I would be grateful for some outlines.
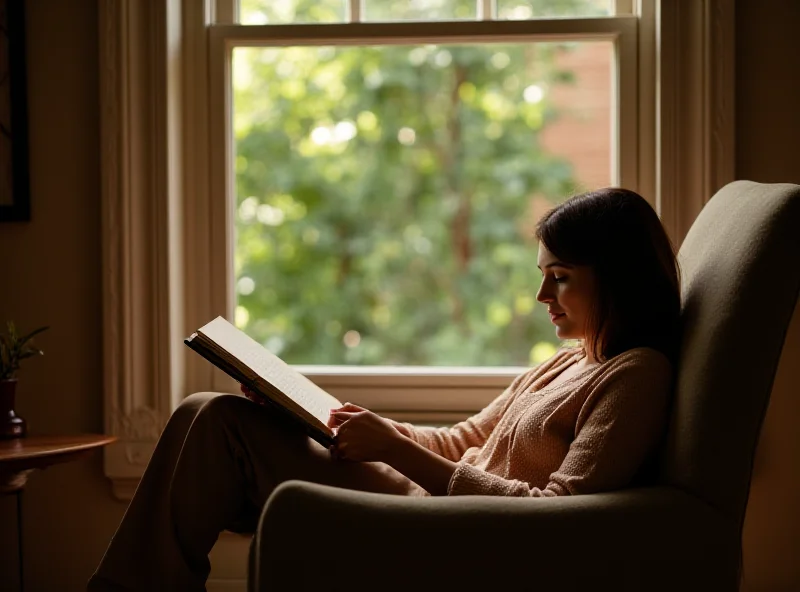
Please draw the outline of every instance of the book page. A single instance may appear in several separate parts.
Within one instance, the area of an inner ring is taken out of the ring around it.
[[[217,318],[200,328],[198,332],[238,359],[255,373],[319,420],[323,425],[327,425],[330,409],[341,407],[341,402],[306,378],[249,336],[222,317]]]

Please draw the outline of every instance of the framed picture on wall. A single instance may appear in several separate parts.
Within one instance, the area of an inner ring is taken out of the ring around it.
[[[28,166],[28,126],[27,115],[24,0],[0,0],[0,221],[30,221],[30,196]]]

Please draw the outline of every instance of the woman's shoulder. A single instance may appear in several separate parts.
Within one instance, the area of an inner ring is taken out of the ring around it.
[[[671,368],[673,364],[668,357],[662,352],[654,348],[648,347],[636,347],[625,351],[607,360],[599,366],[608,368],[621,366],[625,367],[636,366]],[[569,358],[581,358],[585,356],[585,352],[583,346],[563,346],[557,350],[555,354],[547,361],[547,364],[553,366]]]
[[[672,375],[673,371],[673,365],[669,358],[662,352],[656,349],[648,347],[637,347],[625,351],[607,361],[605,365],[608,371],[617,372],[635,373],[646,376],[659,377],[667,377]]]
[[[636,347],[625,351],[617,355],[614,359],[618,359],[622,361],[635,361],[640,363],[666,365],[673,365],[668,357],[662,352],[654,348],[648,347]]]

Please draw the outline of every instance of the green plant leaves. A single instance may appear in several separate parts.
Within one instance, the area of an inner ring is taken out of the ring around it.
[[[15,378],[16,374],[19,369],[21,361],[28,358],[39,355],[43,355],[43,352],[32,345],[32,338],[41,333],[49,328],[48,326],[40,327],[24,335],[20,335],[15,324],[11,321],[6,322],[6,335],[0,334],[0,380],[6,380]]]
[[[49,326],[45,326],[37,329],[31,332],[25,336],[20,339],[20,344],[23,345],[30,340],[36,335],[50,328]]]

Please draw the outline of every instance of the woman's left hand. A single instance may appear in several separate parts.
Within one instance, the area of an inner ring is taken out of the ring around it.
[[[336,437],[336,443],[331,448],[331,454],[336,458],[360,462],[387,462],[405,437],[394,427],[390,421],[368,410],[354,405],[346,404],[342,408],[331,410],[331,416],[339,426]]]

